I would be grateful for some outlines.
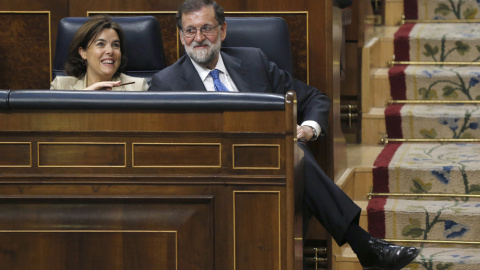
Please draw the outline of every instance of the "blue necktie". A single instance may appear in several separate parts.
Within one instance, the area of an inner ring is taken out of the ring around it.
[[[215,90],[216,91],[229,91],[227,87],[222,83],[219,77],[219,71],[218,69],[214,69],[209,73],[210,75],[213,79]]]

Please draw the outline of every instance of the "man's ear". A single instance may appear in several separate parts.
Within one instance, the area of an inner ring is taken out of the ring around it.
[[[180,42],[181,40],[182,45],[185,45],[184,37],[183,36],[183,32],[179,29],[178,28],[178,33],[180,37]]]
[[[225,21],[221,27],[221,41],[225,41],[223,40],[226,38],[227,30],[227,24]]]

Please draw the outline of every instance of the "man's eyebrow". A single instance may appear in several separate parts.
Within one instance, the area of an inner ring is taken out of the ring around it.
[[[198,28],[201,28],[207,26],[213,26],[213,24],[207,23]],[[190,25],[190,26],[185,27],[185,29],[194,28],[196,29],[196,27]]]

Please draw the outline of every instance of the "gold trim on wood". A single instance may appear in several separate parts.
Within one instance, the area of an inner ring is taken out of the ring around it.
[[[127,161],[126,160],[127,156],[126,149],[126,143],[124,142],[38,142],[37,145],[37,166],[40,167],[58,168],[63,167],[69,167],[74,168],[72,167],[99,168],[105,168],[116,167],[125,168],[126,166]],[[40,145],[61,145],[59,144],[70,145],[76,145],[80,144],[91,145],[123,145],[124,149],[124,165],[113,165],[109,166],[91,165],[60,165],[52,166],[40,165]]]
[[[30,142],[0,142],[0,144],[24,144],[29,145],[30,152],[29,155],[29,165],[0,165],[0,167],[7,167],[11,168],[24,167],[32,167],[32,156],[33,158],[32,149],[32,143]]]
[[[451,143],[458,142],[480,142],[480,139],[398,139],[386,138],[387,137],[380,139],[381,143],[382,143],[386,144],[390,142],[442,142],[440,143],[447,142]]]
[[[411,20],[403,19],[402,22],[402,24],[407,23],[440,23],[438,24],[445,23],[479,23],[480,21],[480,19],[458,19],[440,20],[434,20],[430,19],[422,20]]]
[[[90,14],[94,15],[105,14],[175,14],[178,12],[176,11],[87,11],[87,17],[90,17]]]
[[[278,196],[278,213],[279,219],[278,218],[279,237],[278,235],[279,247],[278,251],[279,253],[279,268],[280,270],[282,265],[281,263],[282,259],[281,252],[282,248],[281,235],[282,230],[281,225],[281,192],[279,191],[271,191],[251,190],[253,191],[247,190],[235,190],[234,189],[232,199],[233,197],[233,258],[233,269],[236,270],[236,229],[235,231],[236,225],[236,220],[235,213],[236,205],[235,201],[237,192],[238,193],[262,193],[277,194]]]
[[[396,65],[426,65],[449,66],[453,65],[457,66],[458,65],[463,66],[461,65],[468,66],[480,66],[480,62],[441,62],[421,61],[396,61],[394,60],[389,62],[390,67],[391,66]]]
[[[438,197],[442,198],[449,197],[459,197],[476,198],[480,198],[480,194],[451,194],[431,193],[423,193],[419,194],[415,193],[369,193],[367,194],[369,199],[372,197],[377,196],[400,197]]]
[[[480,104],[480,100],[388,100],[386,105],[397,104]]]
[[[385,239],[385,241],[392,242],[414,243],[423,243],[442,244],[456,244],[475,245],[480,245],[480,242],[476,241],[457,241],[437,240],[423,240],[405,239]]]
[[[105,232],[108,233],[174,233],[176,236],[178,232],[173,230],[0,230],[0,233],[64,233],[62,232],[71,233],[101,233]]]
[[[0,11],[0,14],[47,14],[48,16],[48,33],[49,53],[49,65],[50,83],[52,80],[52,46],[51,35],[52,37],[51,28],[51,12],[49,11]]]
[[[220,143],[132,143],[132,167],[141,168],[196,168],[221,168],[222,164],[221,158],[222,148],[222,144]],[[219,146],[219,164],[217,165],[208,166],[204,165],[187,165],[189,166],[181,165],[160,165],[140,166],[136,166],[135,163],[135,145],[202,145]]]
[[[280,145],[278,144],[232,144],[232,165],[233,169],[259,169],[263,170],[270,169],[280,169],[281,167],[281,162],[280,157],[281,159],[280,150]],[[258,146],[263,147],[267,146],[272,147],[277,147],[278,149],[278,166],[276,167],[236,167],[235,164],[235,147],[250,147],[253,146]]]

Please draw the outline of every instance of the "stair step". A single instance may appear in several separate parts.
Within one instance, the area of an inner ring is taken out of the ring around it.
[[[420,23],[414,24],[410,23],[406,23],[399,28],[395,35],[394,48],[395,58],[397,61],[436,62],[475,62],[479,60],[480,54],[480,48],[477,47],[480,41],[480,23],[456,23],[452,24],[446,23]]]
[[[392,98],[396,100],[476,100],[480,99],[480,66],[443,66],[405,65],[399,65],[391,68],[388,72],[390,80]]]
[[[480,15],[478,12],[477,0],[452,0],[448,1],[440,0],[404,0],[405,19],[432,20],[443,20],[466,19],[479,19]],[[454,12],[453,10],[458,11],[459,12]]]
[[[387,107],[385,111],[386,126],[387,132],[389,138],[422,139],[465,139],[480,138],[480,107],[474,104],[455,105],[449,104],[444,105],[436,104],[394,104]]]
[[[419,269],[437,270],[441,269],[450,270],[476,270],[480,269],[480,248],[460,248],[438,247],[419,247],[420,251],[418,257],[410,264],[403,269]],[[337,267],[336,269],[356,269],[361,270],[362,268],[355,254],[350,247],[342,248],[340,254],[334,256],[335,263]]]
[[[460,270],[476,270],[480,269],[480,248],[463,248],[465,249],[457,248],[434,247],[430,248],[422,248],[416,260],[404,269],[431,269]]]
[[[457,200],[414,200],[387,198],[374,198],[369,201],[367,209],[369,213],[368,223],[370,232],[376,237],[390,239],[450,241],[477,241],[480,234],[480,202],[476,201],[464,202]]]
[[[378,156],[373,168],[373,192],[380,193],[407,193],[422,194],[426,193],[437,194],[480,194],[480,144],[474,143],[389,143]]]

